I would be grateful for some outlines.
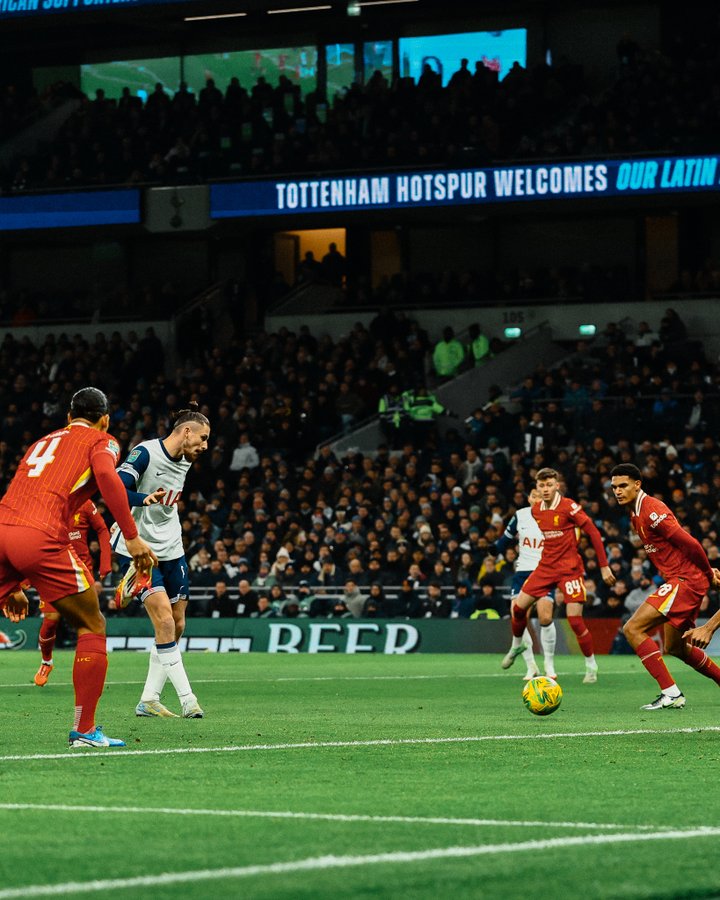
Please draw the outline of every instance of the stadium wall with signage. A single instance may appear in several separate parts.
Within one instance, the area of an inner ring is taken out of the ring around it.
[[[394,654],[425,653],[504,653],[510,643],[509,625],[507,621],[452,619],[383,620],[282,618],[256,619],[191,619],[187,621],[186,632],[181,642],[182,650],[193,652],[344,653],[350,654],[369,653]],[[149,651],[153,641],[152,626],[146,617],[107,620],[108,650]],[[18,625],[4,624],[0,633],[6,635],[8,642],[0,642],[0,650],[16,647],[32,650],[36,649],[41,618],[32,618]],[[587,619],[593,635],[597,654],[609,653],[620,625],[620,619]],[[557,654],[579,653],[577,644],[565,620],[559,620]]]

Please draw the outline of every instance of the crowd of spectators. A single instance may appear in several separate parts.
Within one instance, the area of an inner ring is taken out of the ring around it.
[[[169,377],[163,371],[162,348],[151,333],[125,341],[117,334],[87,342],[79,338],[47,338],[40,347],[7,333],[0,347],[0,481],[3,488],[30,441],[63,422],[70,394],[84,383],[104,386],[111,396],[111,429],[126,454],[137,441],[167,435],[174,411],[195,397],[212,423],[211,450],[190,469],[179,510],[193,586],[205,589],[191,608],[195,614],[226,615],[394,616],[505,615],[514,551],[496,557],[492,548],[512,512],[524,504],[535,470],[549,463],[562,472],[568,494],[579,501],[602,531],[619,585],[608,592],[598,577],[592,548],[582,539],[593,605],[589,614],[623,615],[628,595],[648,588],[653,574],[643,549],[630,536],[626,513],[613,503],[608,472],[617,461],[634,461],[642,468],[646,490],[670,502],[680,521],[700,539],[713,561],[719,556],[720,449],[714,435],[720,391],[720,369],[704,357],[701,346],[689,345],[680,316],[670,309],[656,330],[641,322],[631,334],[614,324],[551,371],[538,366],[518,387],[469,412],[466,425],[430,430],[423,444],[336,455],[329,444],[315,450],[325,414],[338,398],[363,389],[369,408],[372,389],[393,382],[402,370],[387,351],[393,344],[358,325],[346,339],[335,344],[306,330],[260,335],[223,354],[212,350]]]
[[[553,299],[563,302],[607,302],[608,298],[618,301],[632,299],[636,293],[631,274],[625,265],[605,266],[583,264],[579,266],[491,269],[474,269],[461,272],[449,270],[437,274],[432,272],[400,273],[384,277],[376,287],[372,288],[362,279],[349,280],[346,292],[346,302],[351,305],[430,307],[445,306],[478,306],[491,304],[524,303]]]
[[[173,96],[160,83],[144,102],[125,88],[119,100],[109,99],[100,88],[64,125],[46,153],[16,161],[4,174],[5,188],[14,191],[122,183],[185,182],[227,176],[411,165],[482,165],[494,160],[575,157],[648,152],[714,153],[720,124],[716,96],[720,88],[720,70],[711,40],[688,53],[676,46],[668,53],[642,48],[627,36],[617,46],[618,63],[610,83],[597,87],[588,85],[582,66],[563,59],[525,69],[516,62],[504,78],[481,62],[464,60],[446,87],[428,65],[417,82],[406,76],[391,83],[378,71],[327,101],[318,90],[302,97],[299,87],[282,74],[274,87],[261,77],[254,86],[242,85],[235,76],[227,85],[217,86],[211,78],[196,96],[183,83]]]
[[[7,140],[67,100],[73,98],[79,98],[80,92],[64,82],[55,83],[40,92],[31,87],[10,82],[0,85],[0,134],[3,140]]]
[[[167,281],[158,286],[144,285],[134,290],[94,284],[83,290],[59,287],[53,290],[31,290],[21,287],[14,289],[0,287],[0,324],[13,326],[24,326],[48,322],[95,321],[131,319],[135,322],[139,319],[168,318],[175,314],[180,306],[192,298],[192,293],[184,292],[181,286],[171,281]]]

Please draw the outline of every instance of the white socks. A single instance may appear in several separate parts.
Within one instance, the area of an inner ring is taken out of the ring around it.
[[[557,636],[555,622],[549,624],[540,626],[540,634],[542,650],[543,650],[545,674],[555,674],[554,657]]]
[[[168,677],[173,685],[180,700],[193,694],[182,660],[180,649],[174,640],[172,643],[158,646],[154,645],[151,651],[148,674],[141,698],[143,702],[159,700],[160,694]]]
[[[156,645],[153,643],[150,655],[148,673],[141,697],[141,702],[158,701],[167,679],[167,673],[160,661]]]
[[[525,661],[527,669],[527,674],[534,674],[538,671],[533,650],[533,639],[528,629],[526,628],[522,636],[522,643],[526,643],[526,648],[523,652],[522,655]]]

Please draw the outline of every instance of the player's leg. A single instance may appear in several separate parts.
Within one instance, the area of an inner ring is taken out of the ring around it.
[[[527,625],[522,637],[522,643],[526,645],[526,649],[522,653],[526,666],[526,672],[524,676],[524,680],[529,680],[539,675],[539,670],[535,658],[533,645],[535,632],[532,626],[528,620]]]
[[[518,656],[522,654],[526,648],[523,638],[527,625],[527,611],[535,601],[534,597],[522,590],[511,602],[511,619],[512,641],[510,649],[501,662],[501,667],[504,669],[511,668]]]
[[[658,626],[665,625],[667,621],[666,617],[645,600],[623,627],[623,633],[649,674],[656,680],[661,691],[655,701],[642,707],[642,709],[651,710],[667,708],[682,708],[685,704],[685,698],[675,682],[666,665],[658,646],[650,635]]]
[[[566,612],[568,622],[576,636],[579,647],[585,659],[586,673],[582,683],[596,683],[598,668],[595,658],[592,636],[583,618],[583,602],[566,601]]]
[[[538,599],[537,606],[538,619],[540,627],[540,637],[543,654],[545,675],[557,680],[554,659],[557,637],[556,627],[553,618],[554,602],[549,596]]]
[[[179,642],[184,632],[186,617],[186,610],[188,602],[186,599],[179,599],[172,604],[172,611],[175,624],[175,630],[176,642]],[[204,718],[204,712],[193,694],[193,701],[183,702],[182,709],[183,718]]]
[[[165,590],[152,589],[144,596],[144,606],[154,626],[157,658],[176,691],[185,715],[186,709],[197,707],[197,702],[185,671],[179,647],[175,639],[175,622],[169,597]],[[198,713],[191,717],[202,717],[201,709]]]
[[[77,629],[78,635],[73,671],[73,682],[75,693],[75,712],[74,725],[69,738],[71,747],[95,747],[124,746],[124,742],[106,737],[95,722],[95,712],[104,687],[107,665],[105,621],[100,611],[97,596],[91,585],[92,577],[70,544],[61,544],[33,528],[14,526],[9,528],[11,549],[5,540],[4,553],[10,563],[66,621]]]
[[[97,746],[125,746],[123,741],[107,738],[96,724],[95,715],[98,703],[104,687],[108,664],[106,643],[105,620],[100,611],[97,596],[92,586],[83,591],[54,601],[54,606],[67,622],[76,628],[78,635],[73,671],[73,682],[75,694],[75,717],[73,729],[70,733],[70,747]]]
[[[34,683],[39,686],[45,686],[54,667],[53,653],[56,640],[60,614],[49,607],[41,600],[40,607],[43,617],[39,634],[39,647],[41,655],[41,664],[34,678]]]
[[[532,627],[529,623],[523,633],[521,643],[525,645],[522,655],[526,664],[526,672],[524,676],[524,680],[529,680],[538,675],[539,671],[535,659],[533,647],[534,637],[534,632]],[[529,571],[517,571],[514,574],[511,586],[511,605],[530,573]]]
[[[720,687],[720,667],[702,650],[687,643],[683,640],[682,635],[686,629],[694,626],[694,620],[688,620],[680,630],[669,622],[664,625],[664,644],[666,653],[679,659],[702,675],[714,681]]]

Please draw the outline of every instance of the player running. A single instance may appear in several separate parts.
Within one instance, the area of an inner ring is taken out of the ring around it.
[[[67,523],[78,508],[99,489],[125,536],[127,549],[140,572],[157,560],[148,545],[138,536],[122,484],[115,471],[120,446],[107,432],[109,422],[107,398],[102,391],[90,386],[76,392],[71,400],[67,426],[51,433],[32,444],[24,456],[0,504],[0,604],[13,622],[27,610],[27,600],[18,586],[27,580],[38,592],[49,609],[57,610],[79,632],[73,670],[75,697],[75,720],[68,739],[71,747],[125,746],[123,741],[107,737],[95,721],[96,708],[104,686],[107,667],[105,625],[90,574],[69,541]]]
[[[99,579],[93,579],[93,586],[98,596],[101,588],[100,582],[111,570],[111,552],[109,529],[92,500],[87,500],[72,516],[68,537],[78,556],[85,565],[90,574],[94,575],[94,563],[88,547],[88,533],[91,528],[96,532],[100,549],[99,572]],[[47,606],[41,598],[40,607],[43,617],[39,635],[39,646],[41,654],[41,664],[34,678],[34,683],[39,686],[45,686],[54,667],[53,656],[60,614]]]
[[[121,533],[115,524],[111,532],[111,543],[119,558],[124,576],[116,592],[115,602],[118,607],[126,605],[135,593],[144,605],[155,631],[155,645],[151,651],[147,679],[135,711],[137,716],[178,717],[160,702],[160,696],[167,679],[171,680],[181,703],[182,716],[186,718],[202,718],[204,714],[190,685],[183,663],[178,643],[185,626],[185,615],[189,593],[189,578],[182,540],[182,530],[177,510],[188,470],[207,448],[210,431],[209,420],[197,410],[197,404],[191,404],[192,408],[179,412],[169,437],[140,442],[117,470],[125,488],[139,532],[157,554],[159,565],[152,570],[151,580],[144,584],[137,580]]]
[[[526,625],[528,608],[559,586],[566,606],[568,623],[576,635],[580,649],[584,656],[586,670],[583,683],[593,683],[597,681],[598,666],[594,656],[592,637],[584,622],[582,611],[586,597],[583,560],[577,548],[578,529],[582,529],[589,537],[600,564],[600,572],[604,582],[610,586],[615,582],[598,529],[578,504],[559,493],[559,473],[551,468],[543,468],[537,472],[536,484],[541,500],[532,506],[532,515],[542,532],[544,541],[540,563],[524,583],[511,608],[512,646],[501,662],[503,668],[511,667],[524,648],[522,638]]]
[[[503,534],[495,544],[495,548],[499,554],[516,541],[518,552],[511,588],[511,603],[517,597],[524,583],[540,563],[544,541],[543,534],[532,514],[532,506],[542,500],[537,488],[533,488],[528,496],[530,506],[519,509],[509,521]],[[556,627],[553,620],[554,602],[552,596],[547,595],[537,600],[537,610],[544,661],[544,671],[548,677],[556,679],[554,657],[556,642]],[[523,680],[530,680],[539,674],[533,650],[532,630],[528,624],[522,636],[522,643],[526,645],[522,653],[526,663],[526,673]]]
[[[643,542],[645,550],[665,581],[644,601],[624,626],[624,634],[650,675],[657,681],[661,692],[655,700],[641,707],[644,711],[685,707],[686,700],[670,673],[657,645],[650,635],[657,626],[663,626],[664,650],[720,685],[720,669],[701,648],[707,645],[703,630],[693,628],[703,596],[710,586],[720,587],[720,571],[712,568],[701,544],[683,529],[667,505],[642,491],[642,474],[634,464],[624,463],[613,468],[611,475],[613,492],[619,504],[630,508],[631,526]]]

